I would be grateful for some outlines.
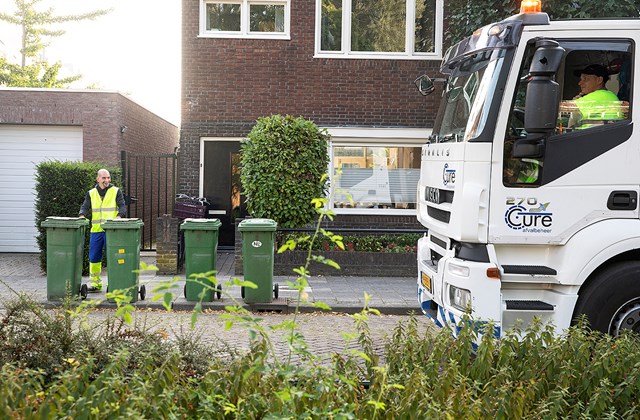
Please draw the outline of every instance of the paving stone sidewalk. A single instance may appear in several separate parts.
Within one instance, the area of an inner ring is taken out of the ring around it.
[[[412,277],[356,277],[334,276],[314,276],[309,279],[309,287],[304,291],[309,303],[322,302],[330,306],[334,312],[351,313],[360,311],[365,304],[365,293],[370,297],[369,306],[379,310],[382,314],[401,315],[420,312],[416,295],[416,279]],[[47,300],[47,276],[39,269],[39,254],[7,253],[0,253],[0,307],[3,300],[11,297],[12,291],[30,294],[36,301],[50,304],[56,304]],[[269,311],[285,313],[291,312],[296,305],[297,291],[288,287],[287,283],[295,280],[295,276],[274,276],[273,283],[278,285],[278,298],[269,303],[243,304],[240,287],[228,284],[232,278],[243,278],[233,275],[233,253],[219,253],[217,257],[218,282],[223,285],[221,300],[214,297],[213,302],[203,302],[203,309],[217,310],[238,303],[254,311]],[[184,296],[185,275],[159,275],[153,271],[140,273],[139,286],[145,285],[146,298],[135,303],[137,307],[162,308],[162,300],[153,301],[154,289],[162,283],[174,281],[174,298],[172,304],[175,310],[191,310],[196,302],[188,302]],[[155,264],[155,253],[142,252],[141,261],[147,264]],[[105,292],[89,294],[88,299],[105,299]],[[315,311],[310,305],[303,305],[302,310],[306,312]],[[106,301],[99,306],[107,308],[115,305]],[[83,278],[83,282],[87,282],[88,278]]]

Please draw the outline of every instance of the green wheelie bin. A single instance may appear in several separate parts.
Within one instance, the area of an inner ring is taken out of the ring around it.
[[[256,218],[254,219],[246,219],[239,223],[238,228],[242,236],[242,252],[243,260],[244,280],[253,282],[258,286],[257,289],[245,287],[241,289],[242,297],[246,303],[268,303],[272,302],[272,296],[278,299],[278,284],[273,285],[274,246],[277,224],[274,220],[268,219]]]
[[[85,231],[89,223],[88,219],[76,217],[47,217],[40,226],[46,228],[47,236],[46,246],[47,254],[47,300],[60,300],[65,297],[68,283],[72,295],[80,294],[83,299],[87,297],[87,286],[82,284],[82,269],[84,254]]]
[[[145,300],[146,290],[145,285],[139,286],[139,273],[135,270],[139,270],[140,260],[141,234],[141,228],[144,224],[140,218],[118,218],[105,221],[102,226],[106,233],[107,276],[108,280],[107,292],[119,290],[125,291],[131,298],[131,302],[136,302],[139,294],[141,300]]]
[[[191,274],[204,273],[216,270],[216,263],[218,240],[218,233],[221,223],[219,219],[187,218],[180,226],[180,230],[184,231],[185,249],[185,258],[184,262],[185,266],[186,282],[184,289],[184,294],[187,301],[200,301],[200,296],[204,289],[204,295],[202,301],[209,302],[213,301],[214,296],[214,292],[213,288],[207,288],[197,282],[204,283],[209,280],[192,278]],[[216,290],[217,299],[221,299],[221,285],[218,284]]]

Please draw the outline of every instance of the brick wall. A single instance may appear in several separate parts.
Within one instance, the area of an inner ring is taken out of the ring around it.
[[[156,263],[159,274],[178,274],[178,237],[180,220],[167,215],[157,218],[156,239]]]
[[[48,125],[62,125],[83,126],[83,160],[119,164],[121,150],[136,152],[170,153],[178,143],[180,129],[122,95],[115,92],[93,91],[78,91],[63,89],[25,89],[14,88],[0,90],[0,124]],[[127,129],[123,134],[120,130],[124,125]]]
[[[97,161],[120,166],[121,150],[141,154],[166,154],[173,153],[179,142],[179,128],[126,97],[116,92],[86,90],[48,89],[31,89],[11,88],[0,90],[0,124],[37,125],[60,125],[81,126],[83,131],[83,161]],[[130,185],[127,194],[139,196],[139,202],[129,207],[129,216],[142,218],[145,222],[143,229],[144,246],[152,246],[155,235],[155,221],[169,206],[169,213],[173,197],[173,174],[166,171],[165,167],[157,164],[145,166],[141,164],[136,178],[138,185]],[[143,204],[141,194],[147,202]]]
[[[199,141],[201,136],[245,136],[259,117],[279,113],[310,118],[320,126],[402,127],[419,128],[432,126],[439,95],[421,96],[413,84],[413,79],[426,72],[433,74],[440,64],[438,60],[375,60],[314,58],[315,1],[291,1],[291,40],[222,39],[198,38],[199,1],[183,0],[182,51],[182,116],[179,185],[180,192],[194,195],[198,193]]]

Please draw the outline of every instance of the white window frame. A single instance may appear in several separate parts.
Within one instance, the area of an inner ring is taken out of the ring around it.
[[[200,0],[199,21],[199,37],[204,38],[233,38],[290,40],[291,0]],[[214,3],[237,4],[241,5],[241,27],[240,31],[210,31],[206,30],[206,14],[207,4]],[[284,32],[251,32],[249,18],[249,5],[284,5]]]
[[[350,50],[351,42],[351,14],[352,0],[343,0],[342,17],[342,49],[339,51],[321,51],[321,22],[322,0],[316,0],[316,16],[315,45],[314,58],[369,59],[442,59],[443,21],[444,0],[436,0],[434,43],[435,48],[434,52],[425,53],[423,52],[414,52],[415,36],[415,19],[416,0],[406,0],[406,22],[414,22],[412,25],[406,25],[405,31],[405,51],[400,53],[398,52],[355,52]]]
[[[334,146],[358,147],[369,146],[410,147],[422,147],[431,133],[431,129],[411,128],[361,128],[325,127],[331,136],[329,147],[329,153],[330,159],[328,173],[333,177],[334,169],[334,155],[333,150]],[[334,201],[332,194],[327,207],[337,214],[394,215],[416,215],[416,209],[385,209],[363,208],[338,208],[334,207]]]

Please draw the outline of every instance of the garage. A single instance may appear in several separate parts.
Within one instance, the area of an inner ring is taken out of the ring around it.
[[[0,252],[15,252],[28,253],[39,252],[36,241],[37,230],[34,224],[35,218],[34,204],[35,200],[35,166],[44,160],[81,161],[83,150],[83,132],[80,126],[15,125],[0,125],[0,195],[2,202],[0,209]]]

